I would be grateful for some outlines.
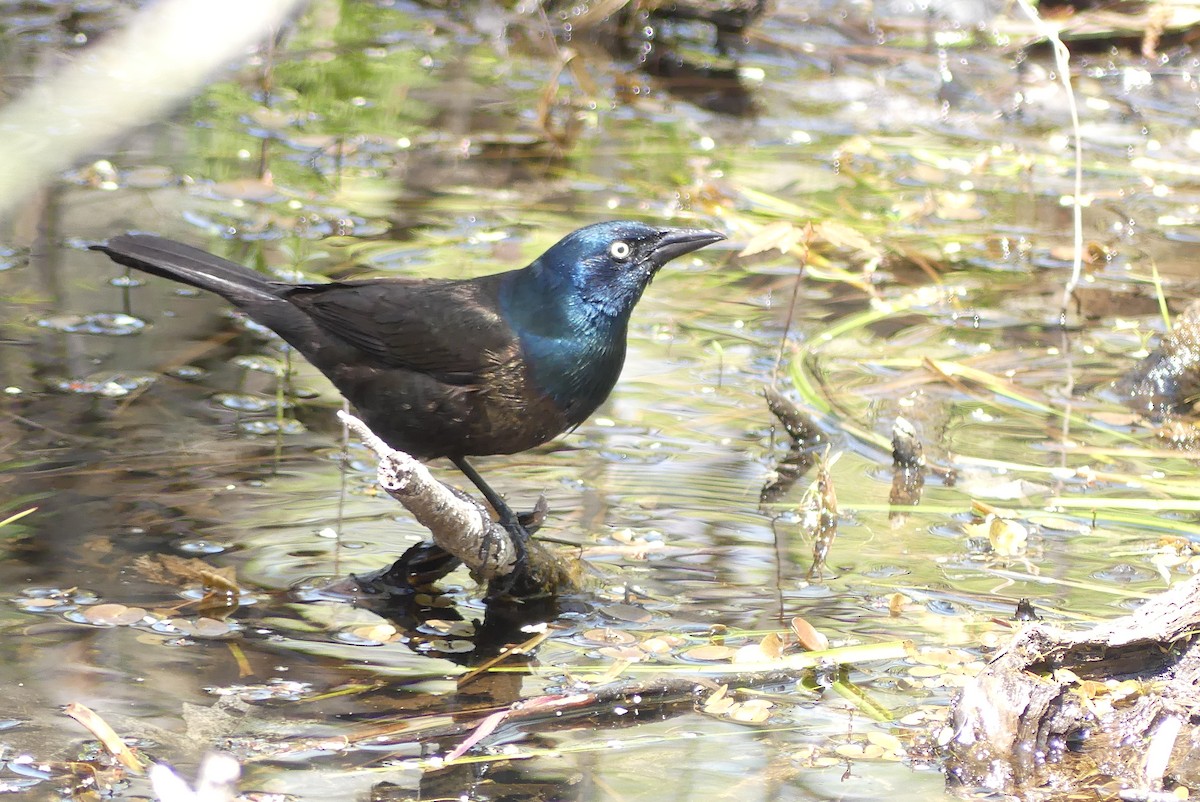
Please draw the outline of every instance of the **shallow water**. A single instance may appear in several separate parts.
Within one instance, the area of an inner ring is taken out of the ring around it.
[[[1,529],[0,680],[12,701],[0,718],[0,787],[38,797],[75,782],[65,764],[91,741],[57,706],[86,703],[152,756],[191,771],[203,748],[227,748],[244,761],[244,788],[308,799],[931,799],[946,792],[928,757],[929,728],[911,714],[943,709],[958,680],[906,658],[856,665],[849,679],[896,720],[873,722],[822,669],[812,690],[777,683],[767,723],[739,723],[683,701],[504,725],[464,762],[436,765],[466,734],[448,726],[540,694],[575,691],[629,654],[605,648],[670,635],[668,651],[625,667],[621,679],[704,677],[695,647],[752,645],[800,615],[838,645],[906,640],[975,659],[1006,635],[1017,599],[1029,597],[1043,616],[1072,623],[1115,616],[1183,570],[1195,528],[1194,460],[1159,445],[1152,430],[1098,390],[1130,366],[1162,325],[1150,280],[1153,263],[1175,308],[1193,286],[1195,58],[1168,48],[1152,63],[1122,51],[1076,56],[1086,143],[1086,239],[1096,247],[1067,340],[1056,327],[1071,245],[1066,104],[1043,51],[1007,45],[925,47],[923,24],[948,40],[968,32],[941,16],[895,10],[868,21],[856,6],[783,4],[754,27],[734,56],[714,56],[706,25],[661,25],[687,55],[742,69],[742,82],[690,93],[634,69],[636,58],[610,55],[577,32],[555,95],[548,80],[562,56],[536,21],[512,11],[501,35],[486,20],[403,3],[318,3],[293,23],[272,55],[235,64],[171,119],[153,121],[35,194],[8,223],[1,283],[3,516],[35,506],[37,511]],[[339,273],[351,262],[398,275],[465,276],[519,266],[579,224],[618,217],[679,221],[727,230],[731,240],[664,269],[635,313],[625,374],[611,399],[579,430],[531,453],[479,461],[484,474],[521,509],[544,493],[552,510],[540,536],[576,545],[588,561],[586,588],[563,601],[547,640],[458,692],[452,679],[488,651],[530,635],[489,616],[470,577],[456,572],[417,610],[386,614],[312,594],[320,581],[386,566],[423,532],[373,487],[373,460],[355,443],[344,474],[336,398],[318,375],[230,316],[221,301],[118,270],[83,247],[128,228],[173,236],[264,268]],[[787,448],[760,392],[775,375],[830,437],[840,524],[820,580],[810,577],[814,540],[802,521],[811,472],[769,505],[759,495]],[[91,36],[121,23],[127,12],[101,2],[78,18],[47,2],[0,12],[14,40],[5,71],[34,83]],[[890,427],[898,414],[916,421],[931,466],[953,468],[954,480],[930,473],[918,507],[891,508]],[[199,608],[196,575],[158,575],[137,559],[165,554],[234,569],[242,594],[224,613]],[[794,252],[735,256],[769,223],[817,227],[803,279]],[[1030,531],[1027,544],[1004,554],[968,525],[977,499],[1003,508]],[[896,733],[907,747],[903,760],[855,755],[868,733]],[[145,610],[132,625],[88,618],[101,602]],[[149,794],[145,780],[107,774],[117,799]],[[534,110],[548,96],[559,145],[550,144]],[[742,98],[754,105],[745,117],[717,112]],[[274,368],[291,370],[280,410]],[[17,758],[54,764],[42,776]]]

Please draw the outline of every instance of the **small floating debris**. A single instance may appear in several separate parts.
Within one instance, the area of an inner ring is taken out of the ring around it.
[[[461,639],[444,639],[438,638],[417,645],[416,650],[420,652],[429,651],[437,652],[443,654],[456,654],[465,653],[473,651],[476,647],[472,641]]]
[[[246,702],[276,700],[297,701],[313,691],[310,683],[273,678],[262,684],[253,684],[204,687],[205,692],[218,697],[231,697]]]
[[[62,392],[85,395],[93,395],[109,398],[120,398],[147,387],[157,379],[156,374],[144,373],[129,373],[107,372],[94,374],[82,379],[66,379],[56,382],[54,386]]]
[[[92,605],[99,602],[99,596],[93,592],[79,588],[34,587],[25,589],[14,601],[17,606],[26,612],[37,613],[62,613],[76,609],[81,605]]]
[[[139,333],[146,327],[146,322],[138,318],[121,313],[106,313],[102,312],[83,315],[65,314],[46,317],[37,321],[37,326],[67,333],[79,333],[109,336],[126,336]]]
[[[198,617],[194,619],[176,618],[156,621],[151,627],[154,631],[166,634],[181,635],[192,638],[219,638],[228,636],[240,630],[240,626],[235,623],[206,617]]]

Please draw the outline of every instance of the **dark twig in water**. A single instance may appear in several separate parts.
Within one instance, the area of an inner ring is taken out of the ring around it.
[[[922,444],[912,423],[902,416],[898,416],[893,423],[892,433],[893,479],[888,503],[895,508],[906,506],[915,506],[920,503],[926,475],[926,462]],[[889,513],[889,522],[895,528],[901,525],[907,520],[907,516],[898,509],[891,509]]]
[[[788,454],[777,462],[760,494],[760,503],[769,504],[780,499],[801,476],[805,475],[815,462],[821,447],[828,445],[828,438],[808,413],[782,394],[776,386],[768,385],[761,390],[769,409],[780,422],[792,441]]]
[[[830,469],[837,460],[838,455],[830,457],[828,451],[817,460],[818,477],[810,491],[811,510],[815,513],[815,523],[812,530],[814,536],[813,551],[813,562],[807,575],[809,581],[821,582],[824,578],[824,572],[829,552],[837,533],[839,513],[835,489]]]
[[[417,738],[426,743],[442,742],[458,735],[469,735],[446,758],[458,758],[481,744],[488,745],[490,737],[500,723],[509,724],[520,720],[530,732],[576,722],[585,714],[600,719],[612,715],[613,708],[625,708],[631,712],[631,718],[643,716],[663,719],[694,710],[704,697],[724,684],[734,688],[752,688],[793,685],[806,673],[787,669],[768,672],[739,672],[733,669],[729,673],[712,677],[672,676],[633,680],[561,695],[557,694],[523,699],[507,708],[487,716],[475,718],[465,715],[448,722],[446,716],[439,716],[436,724],[421,728]],[[352,738],[352,747],[361,741],[383,737],[392,732],[413,732],[414,721],[410,715],[392,731],[384,726],[372,729],[360,739]]]

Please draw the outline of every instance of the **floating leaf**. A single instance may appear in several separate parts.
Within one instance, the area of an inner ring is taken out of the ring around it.
[[[666,654],[670,652],[672,645],[666,637],[653,637],[644,641],[640,644],[641,648],[648,653],[657,655]]]
[[[689,659],[708,662],[731,661],[737,651],[731,647],[720,645],[705,645],[692,648],[684,652],[683,656]]]
[[[599,654],[613,660],[629,662],[638,662],[646,658],[646,653],[638,647],[634,646],[605,646],[598,650]]]
[[[138,607],[129,607],[125,605],[116,603],[104,603],[84,608],[82,612],[84,619],[93,624],[105,626],[118,626],[134,624],[143,620],[148,613],[145,609]]]
[[[869,731],[866,735],[868,742],[880,747],[884,751],[897,754],[903,754],[904,750],[902,743],[897,737],[889,733],[880,731]]]
[[[734,655],[733,660],[735,663],[746,664],[758,664],[781,660],[781,654],[772,655],[765,652],[760,643],[753,643],[740,647]]]
[[[810,651],[820,651],[829,648],[829,638],[814,628],[811,624],[801,617],[794,617],[791,621],[791,626],[800,644]]]
[[[357,640],[369,643],[376,643],[381,644],[389,642],[398,636],[398,632],[393,625],[386,623],[360,626],[351,628],[348,632]]]
[[[276,404],[275,396],[268,397],[244,393],[217,393],[211,397],[215,403],[225,408],[243,412],[262,412],[274,408]]]
[[[901,592],[896,592],[889,595],[888,600],[888,605],[889,613],[894,616],[898,616],[913,600]]]
[[[428,619],[418,627],[418,631],[436,634],[466,638],[476,635],[476,627],[474,622],[470,621],[456,620]]]
[[[636,636],[620,630],[609,628],[594,628],[581,634],[582,639],[591,643],[609,646],[618,645],[631,645],[637,641]]]
[[[600,611],[603,615],[616,620],[631,623],[646,623],[653,619],[649,612],[642,608],[627,604],[614,604],[604,607]]]
[[[779,659],[782,655],[786,644],[781,636],[776,633],[767,633],[759,644],[759,648],[763,656],[768,659]]]
[[[1009,557],[1024,553],[1028,538],[1028,528],[1022,524],[1010,519],[1002,517],[993,512],[989,512],[982,522],[964,524],[964,532],[973,537],[986,537],[995,553],[1000,556]]]
[[[747,723],[762,723],[768,720],[773,704],[768,700],[757,698],[752,698],[741,703],[735,704],[728,713],[728,717],[732,720]]]

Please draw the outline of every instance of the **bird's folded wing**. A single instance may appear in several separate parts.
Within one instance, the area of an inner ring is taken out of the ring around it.
[[[461,281],[379,279],[293,286],[285,293],[289,301],[303,309],[322,330],[359,350],[367,360],[385,367],[401,367],[423,372],[450,384],[471,384],[482,374],[515,355],[516,337],[497,311],[490,284],[487,280]]]

